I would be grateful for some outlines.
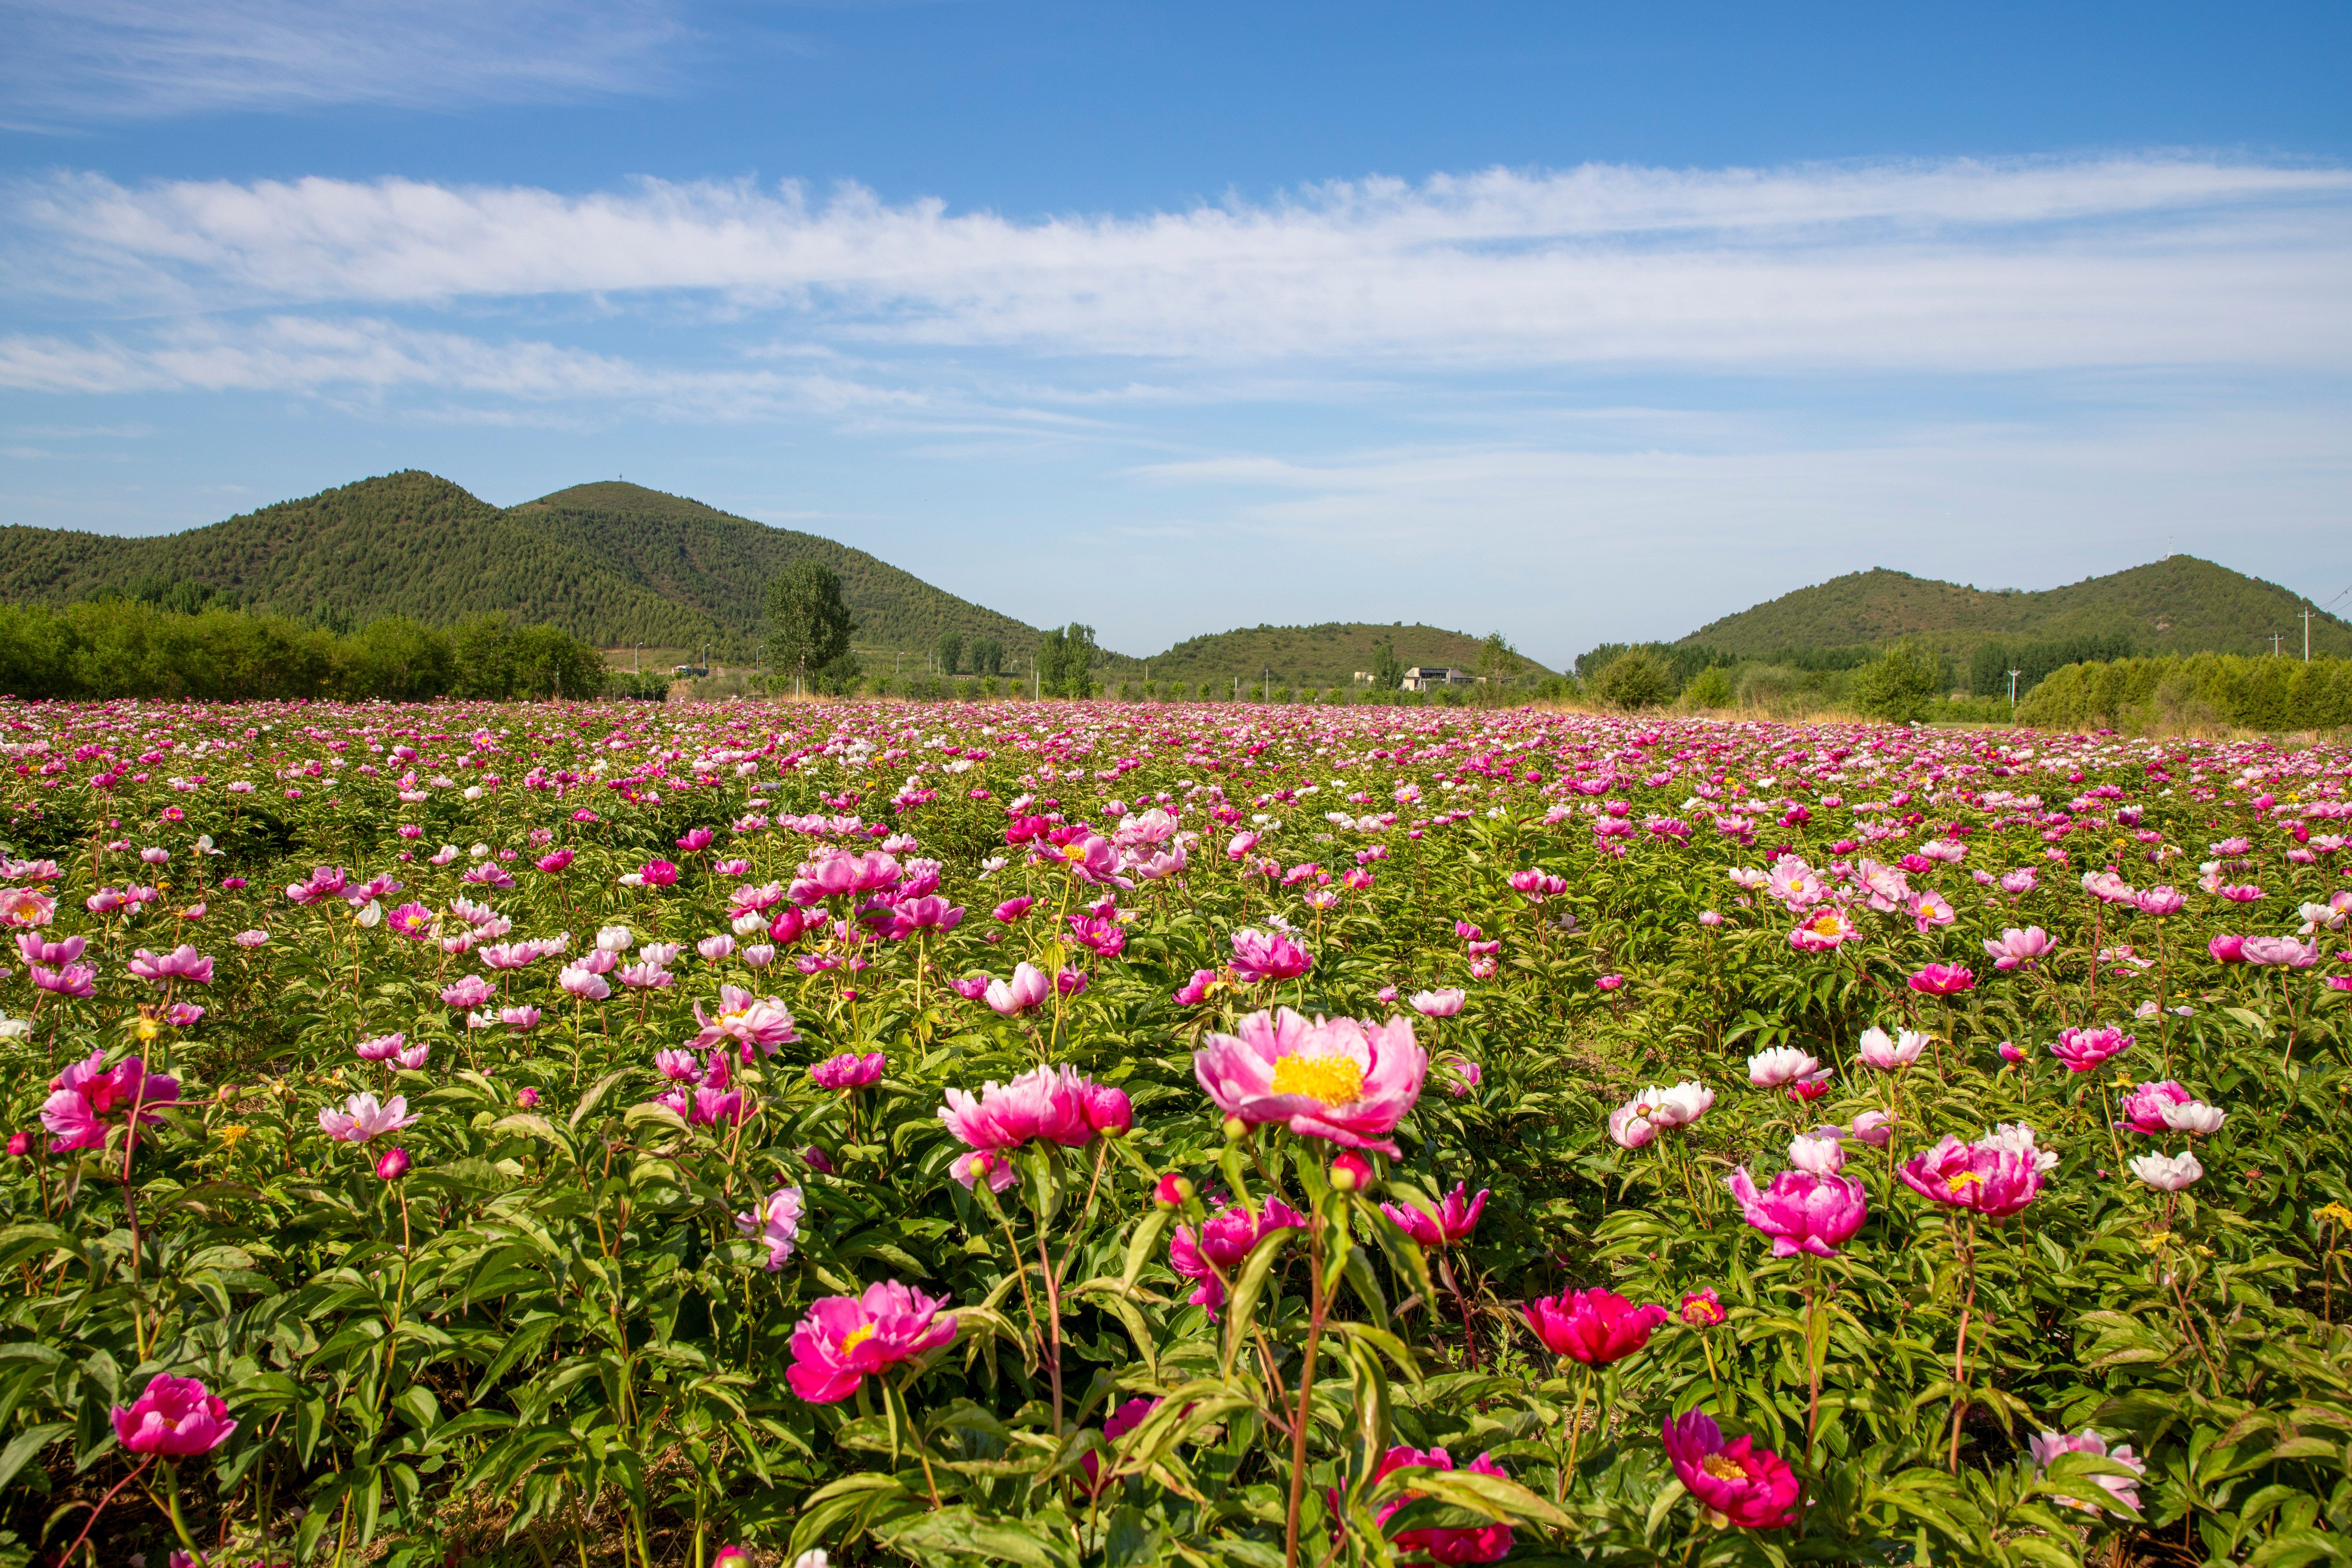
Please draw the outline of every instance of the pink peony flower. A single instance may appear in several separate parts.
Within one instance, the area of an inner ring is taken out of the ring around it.
[[[1369,1026],[1354,1018],[1307,1021],[1288,1008],[1253,1014],[1239,1021],[1236,1036],[1211,1034],[1194,1058],[1196,1079],[1219,1110],[1251,1125],[1280,1123],[1295,1133],[1398,1157],[1400,1152],[1390,1134],[1420,1097],[1428,1059],[1404,1017]]]
[[[1941,997],[1963,993],[1973,988],[1975,982],[1973,973],[1964,966],[1935,963],[1926,966],[1909,977],[1907,983],[1910,988],[1924,994]]]
[[[875,1052],[867,1054],[844,1053],[812,1065],[808,1070],[813,1080],[821,1088],[835,1090],[855,1090],[868,1087],[880,1080],[886,1067],[886,1053]]]
[[[1256,1213],[1236,1201],[1210,1217],[1196,1234],[1192,1226],[1178,1226],[1171,1237],[1169,1264],[1174,1272],[1195,1282],[1196,1288],[1187,1299],[1192,1304],[1202,1306],[1213,1315],[1223,1304],[1225,1292],[1217,1277],[1220,1272],[1229,1276],[1265,1236],[1278,1229],[1304,1229],[1306,1217],[1276,1198],[1268,1198]]]
[[[1002,1016],[1013,1016],[1040,1005],[1053,994],[1053,982],[1040,968],[1024,961],[1017,965],[1010,981],[991,980],[983,992],[986,1005]]]
[[[1966,1143],[1948,1133],[1932,1147],[1899,1165],[1897,1173],[1906,1185],[1932,1201],[1977,1212],[1990,1219],[2003,1219],[2022,1211],[2037,1195],[2042,1182],[2035,1150],[2029,1144],[2021,1149],[2003,1141]]]
[[[793,1255],[804,1205],[801,1188],[786,1185],[772,1193],[754,1212],[735,1215],[735,1220],[740,1235],[757,1237],[769,1248],[765,1268],[769,1271],[778,1271]]]
[[[2066,1453],[2083,1453],[2111,1460],[2143,1475],[2147,1465],[2137,1458],[2128,1444],[2120,1445],[2110,1450],[2105,1438],[2090,1428],[2074,1435],[2046,1431],[2029,1437],[2030,1459],[2037,1470],[2043,1470]],[[2092,1478],[2094,1483],[2126,1507],[2137,1510],[2140,1505],[2136,1483],[2131,1477],[2102,1475]],[[2061,1505],[2093,1513],[2100,1511],[2095,1506],[2074,1498],[2059,1496],[2052,1500]]]
[[[2122,1108],[2126,1125],[2144,1134],[2159,1134],[2168,1130],[2162,1112],[2167,1106],[2180,1106],[2195,1103],[2195,1097],[2176,1081],[2167,1079],[2141,1083],[2124,1098]]]
[[[1466,1184],[1459,1184],[1438,1205],[1434,1215],[1412,1205],[1381,1204],[1381,1210],[1423,1247],[1447,1247],[1466,1238],[1475,1230],[1489,1194],[1486,1189],[1465,1202]]]
[[[694,1004],[694,1014],[701,1028],[691,1043],[697,1049],[706,1049],[725,1038],[747,1047],[756,1047],[763,1055],[773,1056],[781,1045],[796,1041],[795,1021],[780,997],[757,998],[751,993],[732,984],[721,986],[719,1013],[714,1016],[705,1016],[700,1002]]]
[[[153,984],[161,984],[176,980],[186,980],[194,984],[209,984],[213,979],[213,961],[200,954],[193,946],[182,945],[168,953],[158,955],[143,948],[136,950],[127,967],[134,976]]]
[[[2087,1029],[2069,1028],[2062,1031],[2059,1040],[2048,1048],[2073,1071],[2078,1073],[2094,1070],[2109,1058],[2131,1047],[2137,1040],[2112,1025]]]
[[[2217,963],[2228,963],[2242,962],[2245,938],[2222,932],[2209,941],[2209,953]]]
[[[392,1181],[401,1179],[410,1168],[410,1157],[404,1149],[394,1147],[379,1158],[375,1166],[375,1173],[379,1179]]]
[[[2042,928],[2033,926],[2026,928],[2005,928],[1999,940],[1986,940],[1982,943],[1985,952],[1995,960],[1995,970],[2005,972],[2034,963],[2054,950],[2055,944]]]
[[[1842,1175],[1819,1176],[1798,1171],[1782,1171],[1766,1191],[1759,1192],[1743,1165],[1727,1182],[1748,1223],[1772,1238],[1772,1256],[1785,1258],[1801,1252],[1822,1258],[1836,1256],[1836,1249],[1858,1231],[1867,1215],[1865,1189],[1858,1178]]]
[[[1070,1067],[1037,1067],[1003,1085],[987,1081],[977,1098],[961,1089],[950,1088],[937,1114],[957,1139],[973,1151],[1006,1151],[1040,1137],[1071,1147],[1083,1146],[1099,1132],[1114,1127],[1123,1133],[1133,1121],[1125,1092],[1093,1083]]]
[[[1540,1342],[1550,1352],[1590,1365],[1609,1365],[1645,1348],[1654,1329],[1670,1316],[1665,1309],[1654,1304],[1636,1305],[1606,1289],[1595,1288],[1532,1300],[1522,1307],[1522,1316]]]
[[[1306,974],[1315,960],[1287,934],[1244,928],[1233,933],[1233,973],[1239,983],[1281,982]]]
[[[1431,1018],[1450,1017],[1459,1014],[1466,999],[1466,992],[1459,988],[1444,988],[1437,990],[1415,992],[1408,1001],[1414,1011]]]
[[[1407,1564],[1470,1564],[1495,1562],[1511,1553],[1515,1533],[1507,1523],[1488,1523],[1459,1528],[1430,1527],[1403,1529],[1393,1537],[1397,1563]],[[1456,1468],[1447,1450],[1441,1447],[1423,1451],[1402,1446],[1389,1449],[1376,1468],[1374,1482],[1401,1469],[1423,1468],[1451,1471]],[[1461,1468],[1466,1472],[1507,1479],[1506,1472],[1485,1452]],[[1417,1500],[1410,1492],[1380,1507],[1375,1520],[1384,1529],[1391,1516]],[[1338,1493],[1333,1492],[1333,1512],[1339,1511]]]
[[[395,1095],[380,1106],[373,1093],[357,1093],[347,1098],[344,1110],[321,1109],[317,1117],[320,1129],[338,1141],[359,1142],[409,1126],[418,1120],[417,1115],[407,1112],[404,1097]]]
[[[1186,984],[1172,993],[1172,1000],[1180,1006],[1196,1006],[1207,999],[1213,987],[1219,984],[1218,972],[1213,969],[1196,969]]]
[[[95,1051],[82,1061],[68,1064],[51,1083],[52,1092],[44,1102],[39,1115],[44,1125],[53,1135],[51,1152],[104,1147],[110,1120],[131,1115],[135,1105],[138,1122],[151,1125],[161,1119],[150,1107],[176,1102],[181,1089],[176,1078],[146,1072],[142,1058],[126,1058],[110,1071],[104,1068],[104,1051]]]
[[[1717,1292],[1712,1287],[1702,1287],[1699,1290],[1682,1294],[1676,1314],[1686,1326],[1698,1328],[1717,1327],[1727,1321],[1727,1312],[1721,1304]]]
[[[1105,1440],[1113,1444],[1137,1427],[1160,1404],[1158,1397],[1138,1397],[1125,1401],[1106,1419],[1101,1429]],[[1101,1489],[1102,1478],[1097,1456],[1090,1451],[1082,1457],[1081,1464],[1090,1491]]]
[[[1716,1421],[1696,1408],[1662,1424],[1662,1437],[1675,1472],[1710,1521],[1744,1529],[1780,1529],[1792,1522],[1801,1488],[1790,1468],[1773,1452],[1753,1447],[1753,1439],[1745,1436],[1727,1444]]]
[[[118,1440],[124,1448],[135,1453],[171,1458],[189,1457],[209,1452],[226,1439],[239,1424],[227,1418],[226,1402],[210,1393],[201,1380],[161,1374],[151,1380],[131,1405],[112,1407],[111,1417]]]
[[[440,998],[448,1007],[463,1009],[480,1007],[494,999],[497,994],[495,989],[483,976],[468,974],[439,992]]]
[[[836,1296],[819,1299],[793,1332],[787,1379],[795,1394],[809,1403],[836,1403],[856,1391],[863,1379],[953,1342],[957,1320],[940,1314],[946,1303],[892,1280],[869,1285],[860,1296]]]

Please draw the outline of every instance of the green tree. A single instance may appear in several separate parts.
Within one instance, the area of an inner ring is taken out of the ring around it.
[[[1384,639],[1373,647],[1371,660],[1371,683],[1374,689],[1388,691],[1400,689],[1405,667],[1395,653],[1392,641]]]
[[[1685,688],[1681,696],[1686,706],[1696,709],[1719,709],[1732,706],[1735,697],[1730,670],[1721,666],[1711,666],[1697,673]]]
[[[984,637],[973,639],[969,650],[973,673],[991,678],[1002,675],[1005,668],[1005,654],[1003,643],[996,638]]]
[[[804,687],[813,675],[838,680],[842,672],[839,661],[851,658],[848,679],[856,679],[854,657],[849,655],[850,637],[857,629],[843,600],[839,575],[816,561],[804,559],[793,563],[767,586],[767,609],[770,630],[767,647],[770,662],[780,672],[791,670]]]
[[[940,634],[937,645],[939,673],[944,677],[952,677],[959,673],[963,649],[963,639],[958,632],[948,631]]]
[[[1487,679],[1486,696],[1490,700],[1499,701],[1525,668],[1525,662],[1504,635],[1498,630],[1489,634],[1482,645],[1476,665],[1477,672]]]
[[[1671,699],[1675,693],[1664,664],[1646,649],[1636,647],[1616,656],[1591,679],[1591,689],[1600,700],[1610,706],[1631,711],[1663,704]]]
[[[1905,638],[1887,649],[1878,659],[1864,667],[1854,678],[1852,691],[1856,705],[1872,717],[1898,722],[1925,720],[1944,687],[1941,658],[1933,649],[1914,639]]]
[[[1045,635],[1037,656],[1039,689],[1044,695],[1082,699],[1094,693],[1091,671],[1097,653],[1094,627],[1073,622],[1065,627],[1051,629]]]

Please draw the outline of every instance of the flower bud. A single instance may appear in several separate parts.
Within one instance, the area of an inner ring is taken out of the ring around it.
[[[720,1548],[713,1558],[712,1568],[753,1568],[753,1561],[749,1552],[744,1548],[737,1545],[728,1545]]]
[[[1180,1207],[1193,1198],[1195,1189],[1190,1180],[1180,1173],[1171,1172],[1163,1174],[1155,1184],[1153,1197],[1154,1204],[1164,1209],[1172,1210]]]
[[[7,1153],[13,1157],[27,1157],[32,1151],[33,1143],[29,1131],[20,1130],[10,1136],[7,1144]]]
[[[1238,1116],[1228,1116],[1223,1124],[1223,1132],[1229,1142],[1236,1142],[1241,1141],[1246,1136],[1248,1130],[1247,1124]]]
[[[524,1110],[531,1110],[539,1104],[540,1095],[536,1088],[527,1086],[520,1089],[516,1098],[516,1105]]]
[[[404,1149],[395,1147],[387,1151],[376,1163],[375,1173],[381,1180],[393,1181],[402,1178],[409,1170],[410,1159]]]
[[[1340,1192],[1354,1192],[1366,1188],[1371,1181],[1373,1173],[1370,1163],[1360,1154],[1346,1151],[1334,1158],[1329,1168],[1329,1177],[1332,1186]]]

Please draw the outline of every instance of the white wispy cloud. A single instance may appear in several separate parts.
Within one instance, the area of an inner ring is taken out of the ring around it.
[[[1234,364],[1296,359],[1431,366],[1680,366],[1732,370],[1997,371],[2148,364],[2337,366],[2352,350],[2352,171],[2151,157],[2001,163],[1951,162],[1691,172],[1609,166],[1314,185],[1280,199],[1160,213],[1021,219],[844,190],[820,202],[795,185],[656,183],[586,195],[406,181],[167,182],[129,187],[96,175],[66,175],[16,188],[11,268],[20,299],[62,308],[163,315],[256,307],[391,308],[593,297],[603,310],[701,308],[733,321],[771,317],[833,341]]]
[[[1,0],[0,119],[21,129],[53,129],[93,121],[224,110],[287,110],[350,103],[437,109],[500,101],[546,101],[642,90],[663,84],[662,51],[686,34],[672,0]]]

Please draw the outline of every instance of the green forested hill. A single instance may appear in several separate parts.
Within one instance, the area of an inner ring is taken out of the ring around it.
[[[1039,637],[1035,629],[945,593],[865,552],[626,483],[586,484],[504,510],[432,474],[411,470],[368,479],[176,534],[138,540],[20,526],[0,527],[0,602],[64,605],[110,590],[133,595],[183,583],[234,597],[247,607],[311,621],[360,622],[395,613],[440,626],[479,613],[513,613],[528,622],[554,624],[596,645],[691,647],[709,639],[719,652],[740,657],[761,629],[764,584],[792,561],[813,554],[841,574],[862,647],[930,649],[942,631],[998,638],[1013,657],[1026,657]]]
[[[2282,650],[2301,652],[2305,600],[2280,586],[2194,557],[2178,555],[2126,571],[2044,591],[1988,590],[1881,569],[1846,575],[1789,594],[1701,627],[1682,641],[1743,656],[1765,656],[1784,649],[1874,644],[1915,634],[1955,653],[1989,642],[2122,637],[2143,653],[2269,653],[2273,633],[2282,634]],[[2312,616],[2312,652],[2352,654],[2352,626],[2330,615]]]
[[[1148,659],[1150,679],[1219,683],[1238,676],[1250,682],[1271,668],[1277,683],[1348,688],[1355,672],[1370,670],[1376,644],[1391,641],[1402,666],[1426,664],[1475,669],[1483,639],[1462,633],[1422,625],[1328,623],[1305,626],[1256,626],[1192,638]],[[1523,656],[1526,673],[1538,676],[1551,673]]]
[[[1011,658],[1026,658],[1040,637],[1036,629],[945,592],[867,553],[812,534],[773,527],[725,513],[693,500],[616,480],[572,487],[514,508],[506,515],[536,530],[551,542],[588,555],[631,585],[697,611],[726,633],[749,637],[762,624],[765,584],[797,559],[814,557],[838,574],[858,627],[855,640],[859,647],[918,650],[933,648],[943,632],[1000,640]]]

